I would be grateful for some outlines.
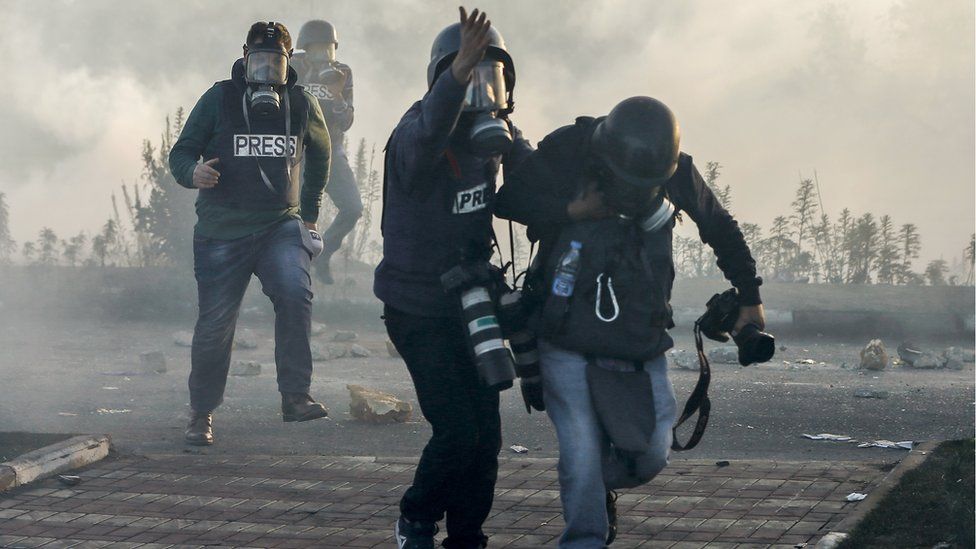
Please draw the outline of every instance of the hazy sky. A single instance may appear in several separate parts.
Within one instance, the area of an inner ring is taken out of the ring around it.
[[[682,147],[702,165],[710,159],[724,164],[722,182],[734,186],[734,211],[740,219],[765,224],[788,209],[799,176],[818,172],[826,208],[832,216],[845,206],[859,213],[891,214],[896,223],[914,222],[921,228],[924,258],[959,256],[974,228],[974,11],[971,0],[927,0],[842,2],[769,0],[721,1],[495,1],[480,2],[507,41],[518,68],[514,120],[533,142],[580,114],[603,115],[619,100],[634,95],[654,95],[674,108],[683,130]],[[139,178],[141,142],[146,136],[157,141],[165,116],[181,105],[189,109],[213,82],[227,77],[251,22],[272,19],[284,22],[294,32],[310,17],[330,19],[340,31],[339,59],[351,65],[355,75],[357,118],[349,139],[382,143],[407,106],[423,94],[430,42],[438,30],[456,19],[456,2],[407,0],[275,1],[0,0],[5,22],[0,44],[6,81],[0,88],[0,191],[7,195],[16,240],[34,239],[41,226],[50,226],[63,236],[99,227],[110,213],[110,192]]]

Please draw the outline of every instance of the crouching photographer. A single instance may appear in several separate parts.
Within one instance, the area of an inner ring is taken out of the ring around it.
[[[560,448],[559,473],[565,528],[558,545],[563,548],[602,548],[616,536],[615,490],[647,483],[667,465],[673,444],[677,407],[664,353],[674,344],[667,330],[673,327],[669,302],[673,279],[672,232],[679,210],[696,222],[701,239],[715,250],[720,268],[736,289],[735,316],[730,329],[737,334],[760,331],[765,324],[755,263],[735,220],[723,209],[687,155],[679,151],[679,127],[673,114],[665,104],[645,96],[623,100],[604,118],[583,117],[547,136],[499,190],[497,215],[525,224],[531,240],[540,242],[539,253],[528,275],[529,299],[538,303],[537,322],[544,407],[556,429]],[[709,326],[726,327],[727,313]]]

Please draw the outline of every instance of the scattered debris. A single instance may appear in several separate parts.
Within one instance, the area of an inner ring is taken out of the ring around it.
[[[351,397],[350,406],[350,413],[354,418],[373,423],[403,423],[409,420],[412,414],[412,405],[408,402],[399,399],[393,395],[379,391],[370,389],[357,385],[347,385]]]
[[[973,351],[969,350],[969,351],[956,347],[949,347],[943,351],[944,366],[949,369],[957,370],[961,370],[965,368],[965,364],[974,362]]]
[[[160,351],[147,351],[149,352],[144,352],[139,355],[141,368],[146,373],[164,373],[167,371],[165,355]]]
[[[881,340],[877,339],[872,339],[860,353],[860,368],[871,370],[883,370],[889,365],[889,357]]]
[[[853,438],[849,436],[839,435],[827,433],[822,433],[817,435],[806,434],[802,434],[802,437],[813,440],[822,440],[838,442],[849,442],[853,441]]]
[[[173,334],[173,341],[175,345],[182,347],[192,347],[193,333],[188,331],[180,331]]]
[[[709,350],[708,357],[711,362],[731,364],[738,364],[738,348],[734,346],[722,346],[724,347],[719,347]]]
[[[349,348],[349,355],[353,357],[362,358],[367,358],[371,356],[371,352],[363,346],[356,344],[352,344]]]
[[[118,387],[110,386],[103,386],[102,389],[105,390],[119,390],[119,388]]]
[[[388,353],[391,358],[402,358],[392,341],[386,340],[386,345]]]
[[[840,532],[829,532],[823,536],[817,544],[817,549],[837,549],[843,542],[849,538],[849,534]]]
[[[333,341],[338,342],[349,342],[358,340],[358,334],[354,332],[350,331],[337,331],[333,337]]]
[[[78,415],[77,413],[69,412],[58,412],[58,415],[64,417],[77,417]]]
[[[875,441],[858,444],[858,448],[869,448],[874,447],[892,449],[896,449],[911,450],[914,445],[913,441],[905,441],[895,442],[888,440],[875,440]]]
[[[69,486],[75,486],[81,483],[81,476],[71,475],[57,475],[57,480],[63,484]]]
[[[854,492],[847,495],[845,499],[849,502],[855,502],[864,500],[867,496],[867,494],[860,493]]]
[[[943,357],[934,352],[924,351],[911,362],[910,366],[917,369],[935,369],[944,367],[945,365]]]
[[[730,465],[730,461],[726,460],[719,460],[721,461],[717,461],[715,465],[719,467],[726,467]]]
[[[252,331],[247,329],[241,329],[236,332],[234,343],[234,347],[238,349],[247,349],[245,350],[256,349],[258,346],[257,339]]]
[[[311,336],[315,337],[320,336],[326,333],[328,329],[327,325],[317,322],[312,321],[311,324]]]
[[[519,445],[512,445],[509,449],[513,452],[517,454],[524,454],[529,452],[529,448]]]
[[[817,363],[815,360],[811,359],[803,359],[798,361],[797,360],[797,364],[812,365]]]
[[[672,365],[680,369],[691,370],[698,370],[699,366],[697,358],[697,354],[693,354],[683,349],[672,349],[667,352],[670,361]]]
[[[262,367],[260,363],[253,361],[244,361],[238,360],[233,363],[230,370],[230,374],[234,376],[256,376],[260,375]]]
[[[853,396],[857,398],[864,398],[885,399],[889,397],[889,391],[863,388],[861,389],[855,389]]]
[[[108,414],[122,414],[131,413],[132,410],[128,409],[113,409],[99,408],[95,411],[99,414],[105,415]]]
[[[346,357],[348,354],[348,349],[344,346],[331,343],[320,345],[313,345],[311,349],[312,357],[312,361],[328,361]]]

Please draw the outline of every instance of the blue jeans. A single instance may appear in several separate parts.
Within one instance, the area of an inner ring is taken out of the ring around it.
[[[333,153],[329,181],[325,190],[337,208],[337,213],[331,224],[322,234],[324,245],[323,260],[327,261],[341,246],[344,239],[354,228],[363,213],[363,205],[357,183],[345,152],[340,148],[333,148]]]
[[[559,460],[558,471],[563,512],[566,527],[558,543],[561,549],[604,548],[608,530],[608,520],[606,510],[606,491],[617,488],[606,483],[604,479],[622,476],[622,471],[611,471],[606,468],[618,466],[620,462],[609,460],[610,442],[599,422],[591,402],[586,374],[587,360],[581,355],[552,345],[541,340],[539,346],[544,398],[547,412],[556,429],[559,445]],[[653,452],[662,469],[668,464],[672,437],[672,427],[676,417],[676,403],[673,388],[667,374],[667,359],[663,355],[644,364],[652,382],[656,424],[652,440]]]
[[[242,300],[252,275],[256,274],[262,284],[263,291],[273,302],[275,314],[275,357],[279,391],[285,393],[308,393],[311,381],[312,363],[309,343],[312,293],[309,271],[311,255],[303,246],[301,231],[306,230],[299,219],[289,219],[259,232],[234,240],[221,240],[194,235],[194,271],[198,286],[199,314],[192,341],[191,371],[188,382],[192,409],[201,412],[213,411],[222,401],[229,368],[236,324]]]

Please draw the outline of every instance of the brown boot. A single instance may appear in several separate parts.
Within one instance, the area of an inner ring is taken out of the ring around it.
[[[281,393],[282,399],[282,416],[284,422],[301,422],[322,418],[328,416],[328,412],[324,406],[316,402],[307,393]]]
[[[203,446],[213,445],[214,439],[212,429],[212,412],[201,412],[193,411],[191,415],[190,421],[184,435],[185,442],[192,445]]]

